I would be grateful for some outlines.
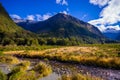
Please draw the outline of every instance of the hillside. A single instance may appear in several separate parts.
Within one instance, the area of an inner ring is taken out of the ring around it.
[[[79,43],[101,43],[103,39],[105,39],[101,32],[95,27],[92,25],[88,23],[81,21],[80,20],[69,15],[63,14],[64,13],[60,13],[56,14],[56,15],[52,17],[47,20],[35,23],[24,22],[18,23],[17,24],[28,30],[29,30],[38,34],[42,37],[47,38],[52,38],[63,39],[67,39],[69,41],[73,41],[73,40]]]
[[[28,39],[33,37],[34,39],[35,37],[35,35],[29,31],[27,31],[16,25],[12,20],[2,5],[0,3],[0,44],[6,45],[13,44],[25,44],[25,39],[28,40]]]

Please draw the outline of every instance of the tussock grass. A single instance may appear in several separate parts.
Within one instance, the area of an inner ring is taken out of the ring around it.
[[[33,71],[28,71],[30,72],[27,71],[30,65],[30,62],[28,61],[24,61],[22,62],[17,65],[12,69],[11,73],[8,74],[9,80],[37,80],[35,76],[35,72]]]
[[[72,75],[66,75],[68,74],[62,75],[63,76],[59,79],[57,80],[103,80],[101,79],[96,77],[92,77],[88,75],[83,75],[79,73]]]
[[[7,75],[5,74],[0,70],[0,80],[7,80]]]
[[[33,71],[37,72],[38,76],[36,76],[40,78],[43,77],[48,76],[51,72],[52,74],[52,70],[51,66],[48,65],[42,62],[38,63],[33,69]]]
[[[20,63],[19,62],[19,61],[16,57],[3,55],[1,56],[0,57],[0,63],[1,63],[14,64]]]
[[[18,72],[14,73],[9,77],[9,80],[37,80],[35,76],[35,72],[32,71],[28,73],[23,71]]]
[[[28,69],[30,65],[30,62],[28,61],[24,61],[14,67],[11,72],[11,73],[8,74],[8,76],[9,80],[38,80],[38,79],[46,76],[50,74],[51,72],[52,74],[52,70],[50,66],[46,64],[41,62],[33,67],[33,69],[28,70],[30,69]]]
[[[74,46],[66,47],[58,48],[48,49],[40,51],[36,51],[34,50],[30,51],[16,52],[15,53],[3,52],[6,54],[10,54],[20,57],[37,58],[43,59],[43,58],[51,60],[52,58],[52,60],[56,60],[64,62],[69,62],[80,63],[86,65],[100,67],[109,68],[116,69],[120,69],[120,60],[119,56],[120,50],[120,44],[105,44],[101,45],[99,44],[96,44],[92,45],[88,45]]]

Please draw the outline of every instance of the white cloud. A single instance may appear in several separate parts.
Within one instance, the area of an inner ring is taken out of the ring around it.
[[[56,3],[59,4],[61,3],[61,0],[56,0]]]
[[[67,9],[59,12],[60,13],[69,14],[69,8],[65,8]]]
[[[11,14],[10,16],[15,23],[21,22],[25,22],[24,21],[19,15],[15,14]]]
[[[14,22],[19,23],[17,22],[22,22],[27,20],[34,21],[41,21],[46,20],[52,16],[52,14],[51,13],[47,13],[42,15],[40,14],[32,15],[28,15],[24,18],[21,18],[19,15],[13,14],[9,16],[13,19]]]
[[[56,1],[57,4],[66,5],[67,7],[68,3],[66,0],[56,0]]]
[[[111,27],[111,26],[115,29],[118,30],[120,30],[119,25],[113,26],[112,25],[116,24],[116,23],[120,22],[120,4],[119,0],[109,0],[108,5],[105,7],[103,9],[100,14],[100,18],[98,19],[89,21],[89,23],[90,23],[98,27],[101,31],[106,30],[103,28]]]
[[[68,12],[66,11],[64,11],[60,13],[68,14]]]
[[[105,28],[109,29],[107,28],[111,29],[120,30],[120,26],[118,25],[114,26],[108,26]]]
[[[40,14],[36,14],[36,20],[38,21],[42,21],[43,20],[41,15]]]
[[[110,0],[90,0],[90,4],[91,3],[95,5],[103,6],[107,5]]]
[[[46,20],[51,17],[51,14],[49,13],[47,13],[43,15],[39,14],[33,15],[28,15],[26,19],[27,20],[35,21],[36,20],[37,21],[41,21]]]
[[[21,19],[21,17],[19,15],[13,14],[11,15],[10,15],[12,19]]]
[[[51,17],[51,14],[44,14],[43,16],[43,20],[46,20]]]
[[[27,18],[25,19],[33,21],[35,20],[35,16],[33,15],[27,15]]]
[[[37,21],[41,21],[46,20],[51,17],[51,14],[49,13],[47,13],[43,15],[37,14],[36,13],[36,17],[35,17]]]
[[[112,24],[116,23],[120,21],[120,4],[119,0],[111,0],[108,5],[108,6],[103,9],[100,15],[101,18],[102,16],[102,18],[105,22],[105,24]]]
[[[62,3],[62,5],[68,5],[67,1],[65,0],[63,0]]]

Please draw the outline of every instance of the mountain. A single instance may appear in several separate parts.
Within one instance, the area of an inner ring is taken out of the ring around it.
[[[106,36],[108,38],[115,40],[117,40],[117,38],[120,32],[120,30],[116,30],[112,28],[108,28],[103,32],[104,36]]]
[[[101,32],[94,26],[88,23],[82,21],[69,15],[61,13],[60,13],[56,14],[56,15],[52,17],[47,20],[33,23],[29,22],[24,22],[16,23],[20,26],[21,26],[27,30],[29,30],[38,34],[42,37],[47,38],[51,38],[64,39],[68,39],[69,41],[73,41],[73,40],[78,42],[81,43],[98,43],[102,42],[103,38],[104,40],[105,38]]]
[[[116,39],[120,41],[120,31],[119,34]]]
[[[0,6],[0,44],[6,45],[9,44],[20,44],[21,43],[22,44],[26,38],[27,41],[29,37],[30,38],[33,39],[31,38],[36,38],[36,36],[32,33],[29,31],[27,31],[16,25],[10,17],[5,9],[2,5],[1,3]]]

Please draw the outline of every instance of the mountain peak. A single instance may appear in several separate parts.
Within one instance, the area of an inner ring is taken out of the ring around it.
[[[66,19],[64,20],[69,19],[70,15],[62,13],[59,13],[54,16],[53,17],[53,18],[58,19]]]
[[[55,15],[60,16],[68,16],[68,14],[62,13],[58,13]]]

